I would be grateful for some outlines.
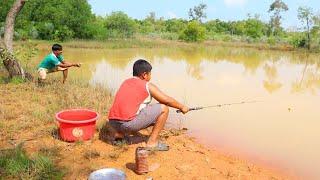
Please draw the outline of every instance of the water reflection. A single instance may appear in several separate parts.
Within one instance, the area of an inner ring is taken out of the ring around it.
[[[315,66],[307,67],[306,65],[304,69],[302,72],[301,79],[298,79],[293,82],[292,83],[292,91],[290,92],[299,93],[309,91],[313,94],[316,95],[318,91],[320,88],[320,78],[319,67]]]
[[[277,69],[275,64],[269,65],[271,64],[265,64],[263,68],[265,72],[266,78],[267,79],[263,81],[264,88],[270,93],[274,92],[278,90],[282,87],[282,84],[279,82],[277,82],[277,78],[278,74]]]

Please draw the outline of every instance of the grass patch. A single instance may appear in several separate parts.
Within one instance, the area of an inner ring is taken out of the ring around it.
[[[23,78],[19,77],[14,77],[10,79],[10,83],[15,84],[20,84],[26,82]]]
[[[0,84],[6,84],[10,81],[9,78],[5,77],[0,77]]]
[[[0,157],[0,173],[3,179],[62,179],[64,172],[57,168],[55,166],[50,158],[46,156],[41,155],[37,155],[32,158],[29,157],[23,149],[21,144],[13,149],[1,150]]]

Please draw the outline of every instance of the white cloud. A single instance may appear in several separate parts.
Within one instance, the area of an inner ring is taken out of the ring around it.
[[[177,15],[176,14],[172,12],[168,12],[167,14],[168,14],[169,19],[177,18]]]
[[[249,0],[224,0],[225,5],[229,7],[240,6],[244,6],[247,2]]]

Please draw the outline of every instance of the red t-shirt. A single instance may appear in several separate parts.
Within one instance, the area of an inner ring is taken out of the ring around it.
[[[110,119],[114,119],[126,121],[129,121],[135,118],[141,104],[148,98],[149,94],[148,88],[147,84],[148,82],[135,77],[126,80],[122,83],[119,89],[116,94],[112,107],[110,109],[108,118]]]

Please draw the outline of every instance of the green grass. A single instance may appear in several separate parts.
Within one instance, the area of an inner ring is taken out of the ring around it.
[[[1,150],[0,157],[0,174],[3,179],[62,179],[64,172],[55,166],[50,158],[46,156],[41,155],[37,155],[32,158],[29,157],[23,149],[21,144],[16,147],[17,148],[11,149]]]
[[[6,84],[8,82],[8,78],[4,77],[0,77],[0,84]]]

